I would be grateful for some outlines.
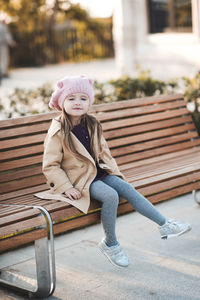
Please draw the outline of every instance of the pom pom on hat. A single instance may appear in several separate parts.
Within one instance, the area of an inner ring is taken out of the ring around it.
[[[91,105],[94,101],[93,80],[84,76],[85,75],[80,75],[82,76],[65,77],[57,82],[57,87],[56,89],[53,93],[50,100],[49,105],[52,108],[54,108],[58,110],[62,110],[64,102],[67,96],[68,96],[75,93],[83,93],[87,95],[88,95]]]

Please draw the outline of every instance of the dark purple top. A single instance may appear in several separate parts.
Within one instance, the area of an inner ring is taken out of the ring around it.
[[[90,154],[92,156],[91,152],[90,143],[90,138],[88,130],[83,124],[79,124],[75,126],[74,126],[72,130],[72,132],[78,139],[83,145]],[[97,174],[94,180],[92,181],[96,181],[105,178],[108,174],[107,172],[99,167],[98,163],[96,163],[97,173]]]

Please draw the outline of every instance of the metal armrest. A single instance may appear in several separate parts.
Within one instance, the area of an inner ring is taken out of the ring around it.
[[[26,293],[30,297],[36,297],[43,298],[52,295],[55,289],[56,285],[56,279],[55,256],[54,245],[53,224],[49,212],[44,208],[40,206],[23,205],[7,204],[0,204],[2,206],[7,206],[24,207],[36,209],[40,210],[40,215],[41,213],[46,221],[45,227],[49,229],[50,243],[50,247],[48,241],[48,236],[37,240],[35,240],[35,257],[36,263],[37,283],[36,287],[32,285],[26,285],[28,280],[30,283],[30,278],[13,274],[7,270],[0,270],[0,285],[12,288],[19,291]]]
[[[197,197],[196,192],[198,191],[194,190],[193,191],[193,197],[196,202],[196,203],[200,205],[200,199],[198,198]]]

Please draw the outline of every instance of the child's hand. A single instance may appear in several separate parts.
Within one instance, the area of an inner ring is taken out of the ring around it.
[[[77,200],[81,198],[81,194],[79,190],[78,192],[78,190],[74,188],[71,188],[64,192],[64,193],[66,196],[67,197],[71,200]]]

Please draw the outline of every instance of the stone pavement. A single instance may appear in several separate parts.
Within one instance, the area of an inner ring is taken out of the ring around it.
[[[52,300],[163,300],[200,300],[200,236],[199,232],[200,224],[200,206],[195,203],[191,194],[189,194],[156,205],[157,209],[167,217],[172,218],[191,223],[192,227],[192,231],[184,235],[177,238],[166,240],[161,240],[156,225],[136,212],[131,213],[118,217],[117,222],[117,229],[118,239],[132,262],[128,268],[119,268],[112,265],[98,249],[97,245],[103,235],[101,223],[55,237],[56,252],[57,286],[53,296],[47,299]],[[10,252],[1,256],[0,264],[0,268],[10,265],[18,272],[33,273],[34,268],[33,259],[34,254],[32,245],[15,251]],[[1,288],[0,293],[0,300],[21,300],[28,299],[20,295]],[[197,196],[200,197],[200,191]]]

